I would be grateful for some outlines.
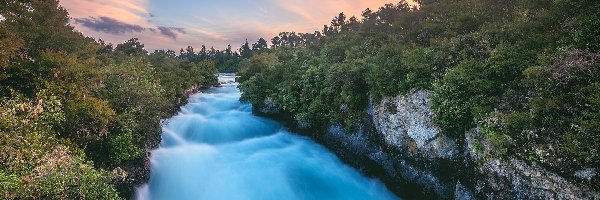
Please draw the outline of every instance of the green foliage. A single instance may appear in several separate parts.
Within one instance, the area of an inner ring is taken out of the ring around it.
[[[262,105],[264,98],[267,97],[268,92],[274,90],[274,87],[269,83],[264,81],[265,79],[256,78],[256,76],[261,74],[275,67],[275,65],[280,65],[276,55],[268,53],[270,54],[259,54],[252,57],[252,58],[243,60],[240,64],[240,69],[239,73],[240,77],[237,81],[241,83],[239,87],[245,91],[252,91],[250,92],[246,92],[242,94],[241,100],[256,103],[262,102],[259,104]]]
[[[130,132],[126,132],[114,137],[109,138],[109,143],[111,147],[112,151],[112,156],[111,154],[112,159],[120,163],[122,161],[127,161],[135,159],[142,155],[143,153],[142,149],[136,146],[133,139],[133,134]]]
[[[533,122],[534,124],[532,117],[530,113],[522,112],[515,112],[507,115],[506,120],[505,118],[506,124],[506,132],[510,133],[517,138],[525,138],[527,137],[526,132],[532,130],[533,128]]]
[[[407,93],[412,90],[421,89],[431,89],[433,79],[444,69],[437,69],[431,66],[440,67],[437,59],[432,57],[435,55],[432,49],[426,48],[422,48],[406,49],[389,46],[382,46],[376,56],[372,58],[375,64],[368,67],[369,71],[368,76],[371,94],[375,100],[379,100],[381,97]]]
[[[88,141],[96,140],[107,135],[109,126],[116,115],[115,111],[110,106],[106,100],[103,100],[92,97],[86,97],[88,98],[74,100],[67,103],[65,112],[66,112],[68,124],[64,129],[65,133],[71,133],[70,137],[81,144],[87,144]]]
[[[263,71],[273,67],[279,63],[278,59],[276,55],[269,53],[259,54],[252,57],[252,59],[247,59],[243,60],[240,64],[240,69],[238,74],[241,77],[237,80],[241,82],[247,81],[243,78],[251,77],[262,72]]]
[[[551,62],[539,67],[532,67],[526,71],[527,77],[526,81],[535,92],[527,106],[532,114],[531,126],[545,128],[537,131],[538,135],[545,138],[553,138],[553,141],[542,141],[560,146],[561,150],[557,152],[567,156],[562,160],[568,160],[567,166],[576,167],[598,165],[600,142],[596,136],[600,130],[598,124],[600,105],[599,100],[600,92],[599,88],[600,78],[600,71],[599,54],[581,50],[563,49],[560,54],[554,57]]]
[[[469,69],[478,63],[474,61],[461,62],[458,67],[449,70],[441,81],[437,82],[434,86],[434,93],[431,98],[432,104],[432,109],[436,114],[435,122],[444,129],[445,134],[455,137],[459,137],[469,128],[474,126],[473,121],[474,116],[471,109],[473,106],[472,94],[480,87],[478,81],[468,76],[475,75],[474,73],[470,73]]]
[[[133,38],[121,44],[118,44],[114,50],[115,54],[119,55],[120,56],[140,56],[144,55],[148,53],[144,48],[144,45],[140,42],[139,42],[138,38]]]
[[[0,186],[3,192],[0,196],[7,199],[66,198],[119,199],[118,194],[112,185],[112,176],[104,171],[95,169],[85,158],[76,147],[70,147],[69,142],[55,138],[56,131],[54,127],[59,126],[65,122],[65,114],[61,108],[61,102],[57,96],[43,90],[37,93],[35,100],[29,101],[22,97],[14,98],[3,98],[0,104],[0,110],[2,114],[0,121],[0,159],[2,163],[0,167]]]
[[[509,146],[511,148],[509,138],[505,135],[494,130],[495,129],[489,128],[484,128],[480,131],[482,135],[484,135],[489,143],[489,150],[491,151],[486,152],[486,156],[494,158],[503,157],[507,156]]]
[[[597,37],[600,33],[600,15],[598,11],[600,10],[600,5],[592,3],[582,0],[577,0],[575,1],[564,1],[560,2],[563,7],[561,11],[565,13],[564,15],[571,17],[572,21],[573,30],[571,33],[571,38],[567,39],[571,42],[579,49],[586,49],[596,53],[600,52],[600,39]]]

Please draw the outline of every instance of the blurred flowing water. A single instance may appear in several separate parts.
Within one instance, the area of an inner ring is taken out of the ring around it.
[[[180,113],[169,120],[163,128],[161,147],[152,152],[151,160],[152,164],[150,182],[137,189],[136,199],[140,200],[151,199],[155,200],[204,199],[234,200],[238,199],[283,200],[306,199],[399,199],[380,182],[363,176],[356,170],[344,164],[333,154],[308,138],[289,133],[277,122],[252,115],[250,105],[239,102],[240,92],[233,80],[234,76],[220,76],[220,81],[227,83],[222,87],[209,89],[190,98],[189,103],[182,108]]]

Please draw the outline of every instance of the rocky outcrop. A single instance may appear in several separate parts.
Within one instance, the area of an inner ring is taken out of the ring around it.
[[[430,106],[429,96],[431,92],[426,90],[421,90],[405,96],[385,97],[377,104],[371,106],[370,113],[376,131],[383,139],[384,152],[397,152],[394,159],[381,162],[384,166],[390,163],[401,163],[395,165],[397,170],[389,172],[393,175],[422,185],[424,191],[434,194],[438,198],[452,198],[458,189],[462,197],[472,196],[464,186],[455,184],[458,179],[456,166],[460,164],[460,152],[455,141],[442,134],[440,128],[433,123],[434,114]],[[396,171],[402,172],[394,175]]]
[[[480,175],[475,181],[474,189],[480,197],[490,199],[600,199],[600,194],[585,186],[575,184],[556,174],[549,171],[534,163],[528,164],[524,162],[513,158],[508,160],[504,160],[496,158],[489,158],[485,157],[484,153],[495,150],[490,148],[489,141],[479,133],[479,129],[476,128],[469,131],[465,134],[466,143],[465,160],[477,163],[476,172]]]
[[[443,176],[436,171],[445,168],[438,163],[460,163],[459,169],[447,172],[455,174],[445,174],[446,179],[437,178],[444,181],[441,185],[454,188],[451,195],[444,193],[436,192],[441,198],[450,196],[459,199],[600,199],[599,193],[585,187],[571,182],[535,164],[528,164],[513,158],[508,160],[504,160],[487,156],[490,152],[495,150],[486,137],[482,137],[477,128],[465,133],[465,149],[459,149],[453,139],[444,136],[432,121],[435,115],[431,110],[429,100],[430,91],[422,90],[405,96],[387,97],[372,108],[373,121],[378,133],[381,134],[388,149],[397,150],[415,159],[403,159],[417,167],[416,171],[429,172],[434,176]]]
[[[274,102],[271,98],[268,98],[263,101],[263,106],[260,107],[260,112],[266,114],[277,114],[279,111]]]
[[[504,161],[499,159],[489,159],[478,168],[479,172],[482,176],[478,177],[475,187],[477,194],[488,199],[600,199],[600,195],[586,187],[577,185],[568,181],[554,173],[550,172],[535,164],[527,164],[521,161],[514,159],[508,161]]]
[[[453,185],[438,176],[439,172],[445,171],[431,166],[441,166],[441,164],[433,165],[426,165],[419,159],[415,159],[394,148],[390,148],[384,141],[381,134],[366,120],[362,127],[352,132],[347,132],[339,126],[335,125],[329,126],[329,128],[318,136],[312,138],[326,146],[338,155],[343,161],[370,176],[374,176],[382,180],[390,189],[404,198],[415,199],[428,199],[444,197],[449,198],[453,193]]]
[[[433,124],[434,114],[430,107],[429,97],[430,91],[422,90],[416,92],[409,96],[385,97],[378,105],[373,108],[373,121],[378,132],[382,134],[387,145],[391,146],[408,153],[411,156],[417,156],[428,160],[437,159],[452,159],[458,157],[458,150],[454,141],[440,133],[440,129]]]

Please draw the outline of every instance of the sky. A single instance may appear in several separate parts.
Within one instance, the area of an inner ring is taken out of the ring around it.
[[[168,49],[177,51],[188,46],[192,46],[199,49],[204,43],[209,49],[212,45],[215,49],[223,49],[230,43],[235,50],[247,39],[252,44],[262,37],[268,41],[280,32],[289,31],[310,33],[320,30],[342,11],[349,17],[354,16],[360,17],[361,12],[368,8],[375,10],[387,3],[397,3],[397,0],[79,0],[60,0],[60,4],[69,11],[72,25],[84,35],[103,40],[108,43],[119,44],[131,38],[139,38],[147,50]]]

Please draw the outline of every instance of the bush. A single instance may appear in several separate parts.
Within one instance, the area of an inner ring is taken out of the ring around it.
[[[55,138],[55,126],[62,124],[65,119],[59,98],[44,91],[39,92],[35,101],[28,101],[21,98],[3,99],[0,108],[2,114],[0,126],[0,159],[4,162],[0,166],[0,186],[3,192],[0,196],[6,199],[68,198],[73,199],[81,198],[104,199],[119,199],[118,194],[112,185],[112,176],[104,171],[94,169],[90,163],[86,162],[81,150],[74,149],[66,142]]]

